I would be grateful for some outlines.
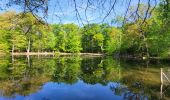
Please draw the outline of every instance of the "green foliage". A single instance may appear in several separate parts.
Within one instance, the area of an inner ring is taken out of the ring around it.
[[[82,50],[80,40],[79,27],[77,25],[73,24],[66,24],[64,25],[63,26],[66,36],[66,43],[65,47],[67,52],[72,52],[73,53],[80,52],[81,48]]]
[[[41,51],[45,50],[52,51],[54,48],[56,43],[56,39],[53,33],[48,31],[50,31],[50,28],[43,23],[43,21],[41,22],[34,17],[31,13],[24,13],[26,14],[21,13],[17,14],[14,12],[7,12],[3,14],[1,14],[2,16],[0,17],[1,23],[0,21],[0,26],[2,30],[0,30],[1,39],[0,40],[0,52],[7,52],[12,51],[17,52],[34,51]],[[5,25],[2,25],[3,24]]]
[[[62,25],[58,24],[54,24],[56,25],[52,25],[52,31],[56,38],[56,46],[55,47],[56,51],[58,51],[65,52],[66,50],[65,51],[66,39],[66,35]]]
[[[1,57],[0,62],[0,80],[5,79],[9,78],[8,77],[8,68],[10,61],[6,58],[2,59]]]
[[[45,38],[47,37],[48,30],[47,32],[48,28],[48,27],[43,24],[43,22],[41,22],[34,17],[31,13],[27,13],[23,15],[21,12],[19,15],[18,13],[19,18],[20,18],[22,19],[18,21],[18,25],[20,25],[16,28],[19,30],[21,30],[21,32],[22,32],[26,35],[27,43],[27,51],[28,53],[31,49],[34,41],[36,41],[33,48],[33,49],[35,48],[39,50],[40,48],[40,45],[44,47],[41,48],[42,50],[45,49],[50,48],[51,44],[50,47],[47,43],[46,45],[46,41],[48,44],[49,39]],[[37,44],[39,45],[37,47],[36,43]],[[37,42],[36,40],[37,40],[39,41]],[[51,36],[50,34],[49,37]],[[43,40],[40,40],[41,39]]]
[[[55,47],[56,49],[57,50],[63,52],[69,52],[73,53],[80,52],[81,48],[82,50],[81,46],[80,37],[81,39],[79,32],[79,27],[74,24],[69,24],[61,25],[57,24],[52,26],[53,28],[53,33],[57,39],[56,38],[56,42],[57,42]]]
[[[122,33],[121,30],[110,26],[106,24],[100,24],[102,25],[94,24],[89,24],[91,25],[84,26],[82,30],[82,43],[83,51],[86,52],[103,52],[111,55],[111,54],[115,53],[119,50],[121,43],[120,45],[121,37]]]
[[[121,44],[122,38],[122,33],[119,29],[115,28],[111,28],[111,30],[108,34],[108,38],[106,42],[105,49],[105,50],[108,54],[112,54],[116,52],[120,51]]]
[[[19,51],[25,51],[26,50],[27,42],[26,37],[22,32],[18,31],[14,32],[16,31],[12,32],[11,39],[11,43],[14,48],[14,50]]]
[[[10,32],[5,30],[0,30],[0,53],[5,53],[9,52],[10,46],[9,42],[10,43],[9,41],[10,37]]]
[[[33,38],[35,38],[32,45],[32,47],[36,52],[36,50],[41,51],[46,51],[44,50],[48,51],[46,50],[50,51],[54,50],[55,44],[56,46],[56,38],[53,33],[49,32],[44,32],[46,33],[42,34],[41,38],[40,36],[36,36]]]
[[[139,52],[141,40],[141,34],[143,33],[140,33],[139,29],[140,25],[139,27],[138,24],[127,24],[123,29],[122,39],[121,43],[122,41],[121,47],[121,51],[123,52],[132,53],[136,53],[138,50]]]
[[[101,28],[100,25],[96,24],[88,24],[90,25],[85,25],[82,30],[81,35],[82,33],[82,38],[81,43],[82,41],[83,52],[101,52],[101,51],[100,47],[103,46],[103,36],[101,32]]]

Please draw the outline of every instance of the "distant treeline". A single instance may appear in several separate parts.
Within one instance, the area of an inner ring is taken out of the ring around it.
[[[160,3],[160,5],[153,10],[151,15],[145,15],[148,9],[142,4],[138,5],[139,9],[137,13],[138,16],[133,16],[134,9],[132,9],[136,7],[131,7],[126,19],[126,23],[118,27],[114,27],[108,24],[98,24],[94,23],[85,25],[81,27],[72,23],[70,24],[60,24],[46,25],[43,21],[37,20],[35,16],[30,13],[20,13],[18,14],[14,12],[7,12],[0,14],[0,53],[17,52],[40,52],[49,51],[74,53],[83,52],[98,53],[115,54],[115,53],[131,55],[136,56],[141,56],[168,57],[170,48],[170,13],[169,9],[165,9],[165,4]],[[112,22],[122,22],[122,17],[118,17]]]

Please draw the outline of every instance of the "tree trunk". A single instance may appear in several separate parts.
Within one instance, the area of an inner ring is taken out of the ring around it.
[[[14,43],[12,46],[12,55],[14,52]]]
[[[149,54],[149,50],[147,41],[145,33],[141,27],[140,26],[140,30],[142,34],[142,38],[144,43],[144,59],[147,58],[148,59],[150,55]],[[145,52],[146,49],[146,54]],[[146,56],[146,57],[145,58],[145,56]]]
[[[27,53],[31,52],[30,51],[30,36],[28,42]]]
[[[146,51],[146,55],[148,59],[150,55],[149,54],[148,43],[147,43],[145,35],[143,33],[143,38],[145,45]]]
[[[101,49],[102,54],[104,49],[103,48],[103,43],[100,47]]]

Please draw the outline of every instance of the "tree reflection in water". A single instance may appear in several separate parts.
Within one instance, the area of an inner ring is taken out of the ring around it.
[[[142,63],[132,63],[133,61],[128,62],[126,61],[117,61],[110,57],[100,58],[102,57],[82,57],[78,56],[70,57],[67,56],[63,57],[58,57],[54,58],[50,57],[40,57],[32,56],[28,58],[24,56],[20,57],[15,57],[12,61],[10,57],[0,59],[0,92],[1,96],[13,97],[17,94],[26,96],[32,93],[36,93],[38,91],[42,89],[43,84],[50,82],[70,84],[76,84],[80,80],[87,84],[95,85],[96,84],[100,84],[104,86],[110,87],[110,92],[113,92],[113,95],[121,96],[125,99],[130,100],[135,100],[160,99],[160,69],[158,64],[151,64],[147,67]],[[162,67],[166,67],[169,65],[163,64]],[[167,92],[166,98],[170,97]]]
[[[121,83],[117,83],[116,87],[115,85],[111,85],[110,88],[113,92],[115,95],[123,95],[123,98],[126,100],[148,100],[148,98],[144,93],[144,91],[140,91],[139,93],[134,93],[134,91],[130,91],[128,88],[128,87],[125,86],[120,84]],[[138,88],[138,87],[139,86],[135,87]]]

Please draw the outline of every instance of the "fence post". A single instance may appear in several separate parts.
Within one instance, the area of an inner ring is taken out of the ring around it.
[[[161,74],[160,72],[161,76],[160,74],[161,78],[161,83],[160,92],[161,98],[162,100],[162,95],[163,83],[163,77],[162,72],[163,74],[163,69],[161,67]]]
[[[163,84],[163,77],[162,72],[163,74],[163,69],[161,67],[161,84]]]

